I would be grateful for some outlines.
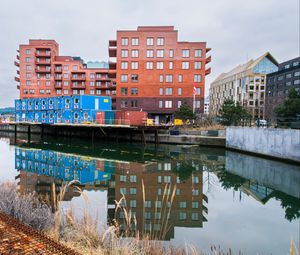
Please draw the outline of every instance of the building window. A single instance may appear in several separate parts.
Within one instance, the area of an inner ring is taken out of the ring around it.
[[[163,58],[164,56],[164,50],[157,50],[157,52],[156,57],[159,58]]]
[[[137,50],[132,50],[131,53],[131,57],[134,58],[138,58],[139,54],[139,51]]]
[[[178,77],[178,82],[181,83],[183,82],[183,75],[179,74]]]
[[[124,175],[120,175],[120,182],[126,182],[126,176]]]
[[[136,100],[131,100],[131,107],[133,108],[137,108],[138,106],[138,101]]]
[[[127,108],[127,101],[125,100],[121,100],[121,105],[120,103],[121,107],[122,108]]]
[[[123,88],[125,87],[121,88],[121,95],[127,95],[128,93],[128,88]]]
[[[46,94],[51,94],[51,90],[46,90]]]
[[[77,71],[78,70],[78,66],[77,65],[73,65],[72,69],[73,67],[73,71]]]
[[[188,49],[184,49],[183,51],[182,49],[182,57],[185,58],[189,58],[190,52]]]
[[[153,58],[154,56],[154,51],[152,50],[147,50],[146,56],[148,57],[146,58]]]
[[[90,94],[93,95],[95,94],[94,90],[90,90]]]
[[[171,49],[169,51],[169,57],[172,58],[174,57],[174,51],[175,50]]]
[[[151,201],[147,200],[149,201],[146,200],[144,203],[144,207],[147,208],[151,208]]]
[[[156,65],[156,69],[158,69],[159,70],[164,68],[163,64],[165,63],[163,62],[157,62]]]
[[[286,73],[286,78],[291,78],[292,76],[291,72],[290,74],[289,72],[287,75]]]
[[[181,201],[179,204],[179,207],[182,208],[186,208],[187,207],[187,203],[185,201]]]
[[[172,108],[172,101],[165,101],[165,108]]]
[[[294,80],[294,85],[296,85],[300,84],[300,80],[298,79],[299,80]]]
[[[177,188],[176,191],[176,195],[179,196],[181,192],[181,190]]]
[[[26,53],[27,55],[31,54],[31,49],[26,49]]]
[[[178,88],[178,95],[182,95],[182,88]]]
[[[25,58],[26,63],[30,63],[31,62],[31,58],[30,57],[26,57],[26,60]]]
[[[160,37],[158,37],[157,40],[157,45],[160,46],[164,45],[164,38]]]
[[[44,94],[44,89],[42,89],[38,92],[40,92],[40,94]]]
[[[131,88],[131,95],[138,95],[138,88]]]
[[[279,81],[283,80],[283,76],[280,76],[276,79]]]
[[[153,62],[146,62],[146,69],[153,69]]]
[[[194,62],[194,69],[196,70],[201,69],[201,62]]]
[[[199,213],[195,212],[193,212],[191,216],[191,219],[194,220],[199,220]]]
[[[137,188],[130,188],[130,194],[132,195],[136,195],[137,193]]]
[[[173,62],[169,62],[169,69],[172,70],[173,68]]]
[[[131,62],[131,69],[134,70],[138,69],[138,62]]]
[[[194,77],[194,82],[200,83],[201,81],[201,75],[199,74],[195,74]]]
[[[132,74],[131,77],[131,82],[135,82],[134,83],[138,82],[138,74]]]
[[[286,64],[284,68],[286,69],[289,69],[290,67],[290,65],[288,64],[287,65]]]
[[[124,70],[128,69],[128,62],[123,62],[125,61],[121,62],[121,69]]]
[[[198,184],[199,182],[199,177],[197,176],[192,176],[192,183],[194,183]]]
[[[186,220],[187,219],[187,215],[186,212],[180,212],[179,215],[179,219],[182,220]]]
[[[199,207],[199,203],[196,201],[194,202],[192,202],[192,209],[197,209]]]
[[[64,90],[63,93],[64,95],[68,95],[69,91],[68,90]]]
[[[180,108],[182,104],[182,101],[178,101],[177,103],[177,107]]]
[[[31,77],[31,73],[26,73],[26,79],[30,79]]]
[[[150,37],[148,39],[147,37],[146,44],[149,46],[153,46],[154,44],[154,38]]]
[[[166,88],[166,95],[172,95],[172,88]]]
[[[195,52],[195,57],[202,57],[202,50],[200,49],[196,49]]]
[[[127,188],[121,187],[120,190],[120,194],[122,195],[126,195],[127,190],[125,189]]]
[[[162,202],[160,201],[155,201],[155,208],[161,208],[162,204]]]
[[[121,82],[128,82],[128,75],[126,74],[122,74],[121,77]]]
[[[26,80],[26,85],[29,86],[31,85],[31,80]]]
[[[300,76],[300,71],[296,71],[294,74],[294,77],[296,77]]]
[[[46,86],[50,86],[50,81],[46,81]],[[60,83],[59,83],[60,85],[62,84]]]
[[[173,75],[166,75],[166,82],[171,82],[169,83],[173,82]]]
[[[130,175],[130,182],[133,183],[137,182],[137,176],[135,175]]]
[[[63,82],[64,86],[68,86],[68,81],[65,81]]]
[[[136,200],[130,200],[130,207],[132,208],[136,208]]]
[[[69,78],[69,74],[68,73],[64,73],[63,76],[64,79],[68,79]]]
[[[164,82],[164,75],[160,74],[159,76],[159,80],[161,83]]]
[[[195,92],[194,90],[195,94],[196,95],[201,95],[201,88],[195,88],[194,86],[194,88]]]
[[[183,62],[182,63],[182,69],[186,69],[184,70],[189,69],[189,62],[185,61]]]
[[[68,65],[64,65],[63,69],[65,70],[63,71],[68,71]]]
[[[30,65],[26,65],[26,71],[31,71],[32,70],[32,66]]]
[[[128,38],[123,38],[125,37],[121,38],[121,45],[123,46],[127,46],[128,44]]]
[[[298,66],[299,64],[299,62],[297,61],[295,62],[293,62],[293,66]]]
[[[163,101],[159,101],[159,108],[163,108]]]
[[[200,108],[201,104],[201,101],[197,100],[195,102],[195,108]]]
[[[131,45],[134,46],[138,46],[139,44],[139,38],[132,38],[131,41]]]
[[[124,58],[128,58],[128,50],[121,50],[121,57]]]
[[[165,89],[161,88],[159,90],[159,95],[163,95],[164,90]]]

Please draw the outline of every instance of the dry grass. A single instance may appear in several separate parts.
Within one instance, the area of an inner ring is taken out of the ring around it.
[[[53,183],[52,190],[55,213],[51,213],[51,208],[39,200],[35,194],[23,195],[17,191],[17,185],[12,183],[5,183],[0,185],[0,209],[25,223],[37,229],[45,231],[52,237],[82,254],[101,255],[135,255],[139,254],[156,255],[164,254],[169,255],[194,255],[203,254],[194,247],[189,245],[178,247],[172,246],[161,242],[171,227],[168,220],[168,215],[171,211],[173,201],[175,196],[176,186],[171,187],[171,184],[165,185],[162,202],[162,207],[155,207],[155,212],[160,212],[162,216],[160,222],[162,227],[160,232],[156,231],[151,227],[150,231],[135,232],[131,231],[132,224],[137,226],[137,219],[131,214],[131,209],[124,206],[122,201],[126,201],[125,195],[118,202],[116,200],[115,219],[118,211],[122,211],[124,215],[125,230],[120,228],[120,222],[114,220],[114,225],[106,227],[105,231],[100,231],[98,219],[91,216],[88,212],[89,200],[82,191],[81,189],[76,186],[74,181],[62,186],[58,195],[55,191],[57,189]],[[85,204],[80,218],[75,218],[75,212],[81,209],[71,207],[65,211],[62,208],[62,202],[68,188],[76,188],[84,198]],[[217,255],[232,253],[224,253],[217,247],[212,247],[210,254]],[[143,199],[145,202],[147,195],[142,181]],[[156,224],[158,220],[154,220],[151,224]],[[143,216],[143,227],[146,220]],[[168,202],[171,206],[167,206]],[[143,209],[144,215],[146,211]],[[171,192],[166,191],[171,190]]]

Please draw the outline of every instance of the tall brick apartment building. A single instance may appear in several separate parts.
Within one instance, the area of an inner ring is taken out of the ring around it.
[[[20,91],[20,98],[44,97],[81,94],[98,95],[105,95],[115,97],[115,83],[111,82],[108,65],[104,63],[91,63],[85,64],[80,57],[62,56],[59,55],[59,44],[54,40],[29,40],[29,44],[19,46],[17,59],[14,64],[20,69],[16,71],[19,76],[14,79],[19,83],[18,88]]]
[[[205,76],[211,72],[210,68],[206,68],[206,64],[211,61],[211,57],[206,55],[210,48],[206,48],[206,42],[178,42],[178,31],[172,26],[157,26],[155,27],[139,27],[135,30],[129,31],[117,31],[117,39],[109,41],[109,54],[110,60],[109,65],[86,65],[80,57],[59,56],[59,46],[55,40],[29,40],[29,44],[20,45],[15,65],[19,67],[18,76],[14,78],[18,83],[18,89],[20,89],[20,98],[43,97],[78,94],[105,95],[112,96],[114,109],[140,110],[147,111],[157,122],[168,121],[174,111],[178,109],[183,104],[187,104],[194,108],[195,112],[199,114],[204,113]]]
[[[195,92],[195,113],[203,113],[204,108],[205,76],[209,74],[211,70],[210,68],[206,69],[206,64],[211,61],[211,57],[206,57],[207,52],[211,49],[206,48],[206,42],[182,42],[178,41],[178,31],[172,26],[162,26],[154,27],[138,27],[137,30],[124,31],[117,31],[117,39],[109,41],[109,57],[114,58],[116,65],[112,61],[110,68],[115,68],[116,72],[116,109],[145,110],[157,121],[168,121],[171,114],[183,104],[188,104],[193,107],[193,97]]]

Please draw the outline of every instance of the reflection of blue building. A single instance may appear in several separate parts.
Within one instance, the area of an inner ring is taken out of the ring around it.
[[[15,166],[18,171],[22,170],[35,173],[39,175],[43,175],[48,176],[68,182],[74,180],[78,180],[82,184],[94,184],[99,181],[111,179],[111,173],[114,173],[115,169],[114,161],[108,161],[108,160],[85,157],[72,154],[68,154],[54,151],[33,149],[15,148]]]

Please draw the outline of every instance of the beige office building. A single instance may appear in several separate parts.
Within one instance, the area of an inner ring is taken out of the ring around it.
[[[247,63],[238,66],[226,73],[220,74],[215,81],[212,82],[210,89],[210,107],[209,111],[211,116],[217,116],[221,107],[226,99],[230,98],[244,107],[248,108],[249,111],[254,119],[258,118],[263,119],[265,118],[265,102],[266,80],[266,75],[270,73],[278,71],[278,63],[268,51],[267,53],[254,60],[250,59]]]

